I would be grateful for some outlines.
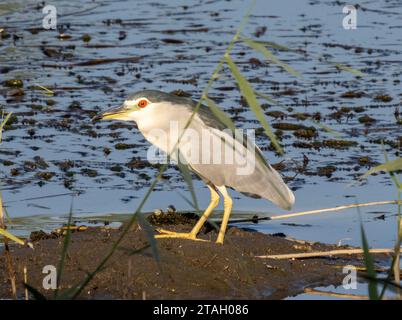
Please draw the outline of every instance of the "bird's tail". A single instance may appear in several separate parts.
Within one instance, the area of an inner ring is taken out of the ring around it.
[[[292,209],[293,205],[295,202],[295,197],[293,193],[286,184],[283,180],[279,173],[273,168],[269,164],[266,168],[266,173],[265,178],[269,181],[272,186],[271,188],[268,188],[269,192],[264,192],[263,197],[271,201],[283,209],[288,210]]]
[[[279,173],[269,165],[265,169],[262,175],[264,182],[262,185],[261,191],[259,193],[260,196],[272,202],[283,209],[287,210],[291,209],[295,201],[295,197],[293,193],[283,180]]]
[[[237,177],[235,189],[251,197],[259,197],[264,198],[272,202],[276,205],[286,210],[290,210],[295,202],[295,197],[293,193],[285,183],[279,173],[273,168],[268,163],[263,166],[259,166],[252,175]]]
[[[268,174],[267,172],[268,178],[275,185],[273,189],[274,191],[269,194],[268,193],[266,198],[285,210],[290,210],[294,204],[295,200],[295,197],[293,193],[283,180],[279,173],[269,165],[267,168]]]

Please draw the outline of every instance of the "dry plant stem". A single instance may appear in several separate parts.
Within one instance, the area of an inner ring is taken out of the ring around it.
[[[28,283],[27,272],[27,268],[25,265],[23,270],[24,274],[24,284],[26,285]],[[28,290],[26,286],[25,289],[25,300],[29,300]]]
[[[286,219],[289,218],[301,216],[321,213],[338,211],[345,210],[357,207],[376,206],[381,205],[398,204],[397,200],[391,200],[387,201],[380,201],[364,203],[347,205],[338,206],[333,208],[327,208],[307,211],[297,212],[283,215],[279,215],[268,217],[264,217],[252,219],[241,219],[231,220],[228,222],[232,224],[234,223],[253,222],[258,221]],[[402,204],[400,200],[399,204]]]
[[[389,272],[389,268],[386,268],[376,267],[374,270],[379,273],[387,273]],[[367,268],[365,267],[363,267],[355,266],[355,269],[359,272],[367,272]],[[345,268],[344,267],[344,265],[338,265],[334,267],[336,268],[341,269]]]
[[[16,286],[16,280],[12,259],[10,253],[7,237],[4,237],[4,253],[6,262],[6,266],[8,270],[9,276],[12,292],[14,299],[17,299]],[[6,229],[5,223],[4,222],[4,216],[3,209],[2,196],[0,192],[0,228]]]
[[[400,252],[400,248],[402,233],[402,227],[401,208],[401,204],[399,204],[398,207],[398,223],[397,234],[398,240],[396,245],[395,256],[395,262],[393,270],[395,283],[399,284],[401,283],[400,274],[400,257],[401,259]],[[397,288],[397,298],[401,300],[401,292],[400,288]],[[400,200],[401,195],[401,191],[399,187],[398,192],[398,199]],[[399,246],[399,251],[398,249]]]
[[[317,252],[295,253],[288,254],[272,255],[256,256],[257,258],[268,259],[298,259],[318,257],[323,257],[337,255],[363,254],[364,253],[363,249],[342,249],[338,250],[324,251]],[[394,249],[370,249],[370,253],[375,254],[390,254],[394,253]]]
[[[394,278],[396,284],[400,284],[401,283],[400,278],[400,256],[400,250],[395,250],[395,263],[393,268]],[[396,294],[397,292],[397,298],[400,299],[401,297],[401,292],[400,288],[397,288]],[[401,225],[401,221],[399,221],[399,232],[402,232],[400,231]]]
[[[334,297],[346,299],[350,299],[367,300],[369,299],[369,297],[365,295],[361,295],[345,294],[337,293],[328,291],[324,291],[313,289],[307,288],[303,291],[307,294],[325,296]]]
[[[293,213],[282,215],[274,216],[270,217],[270,220],[273,220],[290,218],[299,216],[315,214],[327,212],[339,211],[347,209],[359,207],[373,206],[384,205],[395,204],[399,204],[401,203],[397,200],[391,200],[387,201],[380,201],[364,203],[360,203],[348,205],[344,205],[331,208],[320,209],[300,212]]]

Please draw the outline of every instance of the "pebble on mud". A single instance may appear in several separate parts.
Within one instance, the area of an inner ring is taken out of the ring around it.
[[[12,114],[9,118],[5,126],[5,129],[7,129],[7,127],[11,128],[11,126],[17,123],[18,123],[18,117],[14,114]]]

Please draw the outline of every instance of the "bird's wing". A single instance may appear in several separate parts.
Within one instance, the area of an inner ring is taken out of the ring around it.
[[[241,140],[232,138],[232,142],[229,137],[224,137],[225,142],[231,141],[231,144],[241,143],[246,149],[254,151],[255,160],[255,171],[248,175],[235,175],[235,164],[229,165],[225,164],[219,165],[191,165],[192,169],[207,180],[214,176],[217,178],[216,183],[222,182],[218,177],[217,172],[220,172],[219,176],[227,183],[226,185],[244,193],[259,196],[268,199],[284,209],[290,209],[295,201],[292,191],[287,186],[280,175],[266,160],[258,146],[244,133]],[[215,135],[227,135],[221,131],[229,128],[223,122],[219,120],[207,106],[201,105],[198,111],[198,116],[207,127],[211,128]],[[192,100],[190,107],[194,110],[196,103]]]
[[[208,127],[220,130],[231,129],[227,125],[220,120],[211,110],[210,108],[202,104],[198,110],[197,114],[201,119]],[[258,146],[254,144],[255,148],[255,152],[258,157],[265,165],[269,166],[268,162],[267,162]],[[197,104],[196,102],[189,98],[185,98],[188,102],[187,107],[191,108],[193,112]],[[247,145],[250,141],[249,137],[244,133],[242,135],[243,146],[247,147]]]
[[[199,108],[197,113],[203,122],[209,127],[221,130],[229,129],[229,127],[225,124],[212,112],[210,108],[202,104]],[[271,167],[264,157],[262,152],[259,147],[251,141],[247,134],[243,133],[242,140],[243,144],[246,148],[251,146],[251,144],[254,144],[255,153],[259,160],[268,167],[271,168]],[[188,100],[188,106],[194,111],[197,104],[196,102],[189,98],[185,98]]]

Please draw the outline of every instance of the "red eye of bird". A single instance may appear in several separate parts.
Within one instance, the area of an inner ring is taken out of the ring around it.
[[[141,99],[138,103],[138,105],[140,108],[144,108],[148,105],[148,101],[144,99],[142,101]]]

